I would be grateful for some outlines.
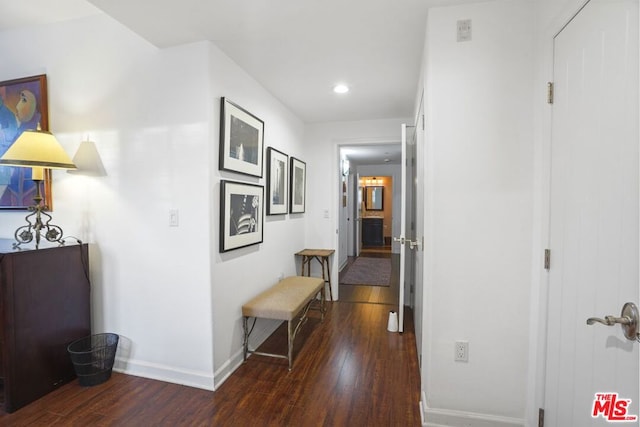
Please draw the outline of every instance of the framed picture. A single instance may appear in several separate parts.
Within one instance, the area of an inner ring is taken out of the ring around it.
[[[288,211],[288,156],[272,147],[267,147],[267,175],[268,179],[267,192],[267,197],[268,201],[267,208],[267,215],[273,215],[286,214]]]
[[[263,163],[263,146],[264,122],[252,114],[223,97],[221,101],[220,151],[219,162],[219,169],[231,171],[251,176],[262,177]]]
[[[263,242],[263,198],[264,190],[262,186],[251,184],[221,180],[220,243],[220,253],[243,247]]]
[[[306,192],[305,188],[306,178],[306,163],[291,156],[290,165],[290,213],[301,213],[305,212],[305,204]]]
[[[39,125],[42,130],[49,130],[48,115],[47,82],[45,74],[29,77],[0,82],[0,156],[2,156],[24,131],[37,129]],[[34,204],[33,197],[36,191],[35,184],[31,178],[31,168],[4,166],[0,166],[0,209],[25,209]],[[45,175],[43,184],[44,202],[48,209],[52,209],[51,170],[45,169]]]

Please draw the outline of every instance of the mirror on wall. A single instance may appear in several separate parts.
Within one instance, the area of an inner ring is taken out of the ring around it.
[[[367,186],[365,190],[365,206],[366,210],[381,211],[383,210],[383,186]]]

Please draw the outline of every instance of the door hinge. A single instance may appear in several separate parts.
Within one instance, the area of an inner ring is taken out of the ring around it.
[[[544,410],[543,408],[539,408],[538,425],[538,427],[544,427]]]
[[[553,104],[554,102],[554,83],[552,82],[548,82],[547,85],[547,103],[549,104]]]
[[[545,249],[544,256],[544,267],[546,270],[550,270],[550,249]]]
[[[422,118],[422,129],[424,132],[425,128],[425,116],[423,113]]]

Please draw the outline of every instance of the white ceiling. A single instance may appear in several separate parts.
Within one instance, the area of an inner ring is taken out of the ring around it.
[[[95,5],[158,47],[165,47],[202,40],[210,40],[301,118],[304,122],[317,122],[408,117],[412,114],[424,39],[427,8],[425,0],[180,0],[89,0]],[[332,86],[342,81],[351,87],[350,94],[339,96],[332,92]]]
[[[0,0],[0,30],[77,18],[103,12],[111,16],[153,44],[162,48],[189,42],[208,40],[214,43],[272,94],[305,122],[345,121],[411,117],[416,93],[425,32],[427,9],[432,6],[479,2],[483,0],[178,0]],[[336,95],[331,88],[340,81],[352,87],[348,94]]]
[[[401,164],[401,147],[399,143],[397,144],[367,145],[348,146],[342,147],[340,151],[341,157],[348,158],[353,165],[374,165],[397,164]]]
[[[21,0],[17,1],[11,0],[0,0],[0,32],[4,30],[29,26],[49,23],[84,17],[101,12],[85,0]]]

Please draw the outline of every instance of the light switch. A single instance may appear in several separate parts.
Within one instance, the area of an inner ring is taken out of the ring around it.
[[[178,227],[179,225],[179,213],[178,209],[170,209],[169,212],[169,226],[172,227]]]

